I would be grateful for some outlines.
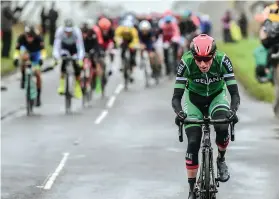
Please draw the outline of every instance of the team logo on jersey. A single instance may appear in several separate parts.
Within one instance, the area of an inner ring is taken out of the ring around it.
[[[224,64],[226,69],[229,71],[227,72],[232,72],[233,70],[232,64],[230,60],[226,55],[223,61]]]
[[[197,83],[209,85],[209,84],[221,81],[223,78],[221,77],[214,77],[213,78],[209,78],[205,79],[203,78],[197,79],[192,80]]]
[[[183,75],[184,70],[185,66],[184,62],[181,60],[179,64],[177,69],[177,73],[179,76]]]

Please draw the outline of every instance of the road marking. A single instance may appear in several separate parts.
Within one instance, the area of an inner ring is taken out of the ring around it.
[[[119,94],[124,87],[122,84],[119,84],[116,89],[115,92],[115,94]]]
[[[110,108],[112,107],[115,101],[116,97],[114,96],[112,96],[109,100],[107,104],[107,107]]]
[[[63,168],[66,162],[69,155],[69,153],[65,153],[64,152],[63,157],[55,171],[48,180],[45,185],[43,189],[47,190],[51,189],[52,186],[56,178],[59,174]]]
[[[107,109],[106,111],[105,109],[95,121],[95,124],[100,124],[101,122],[105,117],[108,113]]]

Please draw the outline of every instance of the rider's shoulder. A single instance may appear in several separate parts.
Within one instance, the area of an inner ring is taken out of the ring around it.
[[[188,66],[189,66],[194,62],[194,58],[192,52],[190,51],[186,51],[183,55],[181,59],[184,63],[185,64]]]
[[[191,51],[189,50],[190,51],[186,51],[182,56],[182,58],[184,61],[191,60],[193,59],[193,55]]]
[[[227,56],[225,52],[217,50],[216,49],[215,58],[217,60],[218,60],[222,61],[225,56]]]

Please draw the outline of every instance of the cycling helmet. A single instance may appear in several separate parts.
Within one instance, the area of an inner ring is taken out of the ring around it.
[[[151,30],[151,25],[149,21],[145,20],[144,20],[140,22],[139,27],[140,30]]]
[[[88,28],[92,28],[94,25],[94,20],[92,19],[87,19],[86,22],[88,26]]]
[[[166,23],[168,23],[172,22],[173,18],[171,15],[167,15],[167,17],[166,15],[164,19]]]
[[[189,10],[185,10],[183,14],[183,18],[187,18],[192,16],[192,12]]]
[[[102,31],[103,30],[109,30],[111,28],[111,24],[112,25],[110,20],[106,18],[103,18],[99,20],[98,24]]]
[[[24,29],[24,33],[28,36],[33,37],[36,35],[36,31],[34,26],[28,25],[26,25]]]
[[[73,26],[74,24],[72,19],[65,19],[64,24],[64,31],[67,32],[72,32],[73,30]]]
[[[124,20],[123,25],[124,27],[128,28],[132,28],[134,25],[132,21],[130,20]]]
[[[215,53],[217,48],[214,39],[206,34],[201,34],[197,36],[193,39],[190,49],[194,57],[197,61],[208,61],[212,59],[214,54]]]
[[[89,29],[88,23],[86,22],[82,23],[82,24],[80,28],[82,33],[87,33]]]
[[[172,11],[168,9],[168,10],[165,11],[163,15],[165,16],[172,15],[173,15]]]

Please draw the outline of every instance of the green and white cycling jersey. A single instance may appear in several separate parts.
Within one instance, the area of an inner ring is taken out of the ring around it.
[[[191,91],[202,96],[210,96],[224,89],[225,85],[229,86],[230,85],[237,84],[234,75],[232,63],[225,53],[218,51],[216,51],[210,70],[206,73],[201,72],[199,68],[196,63],[190,50],[183,55],[178,68],[176,80],[175,84],[175,88],[185,89],[186,88]]]

